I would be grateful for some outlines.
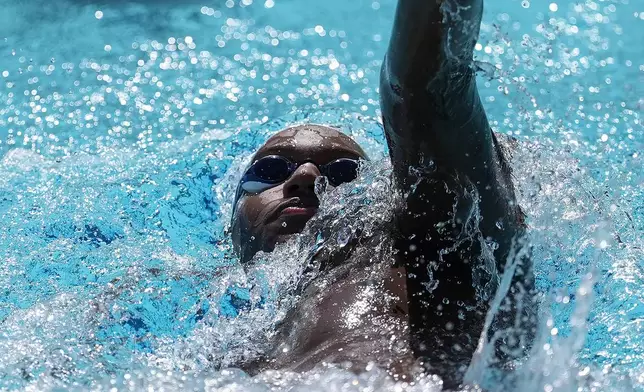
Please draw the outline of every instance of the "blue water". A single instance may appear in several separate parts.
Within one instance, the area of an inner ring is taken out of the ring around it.
[[[292,300],[293,271],[307,250],[293,241],[266,258],[267,270],[245,273],[236,262],[226,235],[235,183],[248,156],[273,132],[289,124],[310,121],[337,125],[356,138],[374,158],[374,166],[359,181],[373,205],[386,205],[386,148],[379,119],[378,77],[391,26],[395,1],[143,1],[1,1],[0,23],[0,250],[0,389],[59,390],[230,389],[226,390],[438,390],[438,382],[431,378],[413,386],[396,384],[375,368],[359,377],[337,368],[320,369],[301,375],[276,372],[251,378],[236,370],[222,370],[262,352]],[[642,235],[644,227],[643,166],[644,4],[635,0],[589,1],[512,1],[487,1],[480,40],[476,50],[480,92],[495,131],[518,138],[511,147],[516,187],[530,227],[538,285],[543,295],[540,334],[532,356],[508,376],[517,391],[589,391],[644,390],[644,257]],[[507,391],[509,384],[488,384],[495,374],[488,364],[485,343],[468,372],[468,381]],[[329,210],[341,198],[329,197]]]

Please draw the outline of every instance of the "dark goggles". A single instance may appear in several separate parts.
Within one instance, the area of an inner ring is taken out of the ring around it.
[[[247,170],[240,181],[235,200],[235,204],[243,192],[252,193],[258,193],[276,186],[285,181],[295,172],[297,168],[303,164],[313,162],[309,160],[297,163],[292,161],[285,157],[276,155],[269,155],[256,160]],[[344,183],[351,182],[357,178],[359,163],[358,159],[346,158],[340,158],[324,165],[316,165],[323,176],[327,177],[331,185],[338,186]]]

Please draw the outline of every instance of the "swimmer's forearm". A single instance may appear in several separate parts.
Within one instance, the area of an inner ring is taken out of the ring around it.
[[[455,179],[468,192],[475,190],[478,209],[481,217],[480,228],[484,236],[494,239],[499,244],[498,255],[508,252],[513,236],[522,231],[522,214],[517,206],[508,166],[492,132],[477,90],[475,75],[471,67],[474,46],[478,37],[483,0],[399,0],[391,41],[382,69],[380,91],[383,121],[397,185],[405,192],[415,189],[420,180],[434,181],[442,176]],[[412,216],[427,217],[430,212],[441,209],[451,212],[452,203],[439,207],[427,189],[428,195],[420,195],[407,201],[406,212]],[[421,219],[413,224],[419,226],[412,230],[409,215],[404,215],[404,223],[411,235],[421,236],[423,228],[431,229],[433,222]],[[500,264],[506,260],[501,255]]]
[[[398,182],[404,189],[416,181],[407,175],[409,166],[425,166],[430,160],[444,169],[456,172],[485,187],[484,183],[494,179],[491,171],[495,153],[491,131],[477,91],[474,72],[471,67],[474,46],[478,36],[483,6],[483,0],[399,0],[392,36],[382,69],[380,89],[383,117],[389,148]]]
[[[399,0],[394,27],[388,51],[382,68],[380,88],[381,106],[385,131],[397,185],[406,192],[419,182],[418,173],[432,173],[435,169],[455,178],[466,188],[474,186],[477,192],[479,212],[482,218],[481,229],[484,235],[506,243],[521,227],[522,214],[517,207],[509,170],[490,127],[477,90],[475,75],[471,67],[474,46],[478,36],[483,7],[483,0]],[[407,211],[423,216],[431,206],[427,203],[419,202],[407,205]],[[494,225],[500,221],[505,229],[501,231]]]
[[[385,62],[385,66],[391,83],[398,84],[401,88],[416,87],[418,83],[424,84],[442,71],[449,71],[445,68],[455,65],[468,66],[472,60],[474,46],[478,37],[483,8],[483,0],[399,0],[393,29]]]

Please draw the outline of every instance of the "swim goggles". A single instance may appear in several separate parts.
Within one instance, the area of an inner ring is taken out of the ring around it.
[[[276,186],[287,180],[296,170],[300,166],[306,163],[314,163],[318,168],[321,174],[326,177],[331,185],[336,186],[355,180],[358,174],[359,160],[350,158],[341,158],[323,165],[317,165],[312,160],[307,160],[300,162],[295,162],[285,157],[277,155],[268,155],[257,160],[248,168],[240,181],[236,194],[235,200],[235,204],[243,192],[250,193],[258,193]]]

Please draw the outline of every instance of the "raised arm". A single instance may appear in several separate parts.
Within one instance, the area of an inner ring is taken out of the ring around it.
[[[471,357],[482,329],[489,302],[497,286],[495,268],[501,274],[513,244],[524,234],[523,216],[515,201],[509,169],[489,125],[477,91],[472,63],[473,49],[478,36],[483,7],[483,0],[399,0],[392,36],[382,69],[380,91],[384,125],[396,182],[405,195],[405,204],[398,217],[398,259],[407,270],[407,286],[414,347],[417,355],[442,359],[429,361],[434,369],[439,366],[461,365]],[[514,279],[511,291],[529,291],[533,287],[529,259],[525,257],[518,269],[518,277]],[[495,324],[512,325],[515,310],[500,313]],[[508,306],[516,309],[516,301],[512,300]],[[444,375],[454,375],[453,370],[446,370]]]
[[[503,218],[514,211],[507,204],[515,199],[503,160],[491,131],[477,91],[475,77],[472,67],[473,48],[477,40],[483,7],[483,0],[400,0],[398,6],[392,36],[382,69],[381,80],[381,102],[386,133],[397,182],[404,190],[417,181],[411,176],[408,167],[426,167],[433,165],[443,170],[450,170],[474,183],[481,197],[482,214],[494,224],[498,218]]]

